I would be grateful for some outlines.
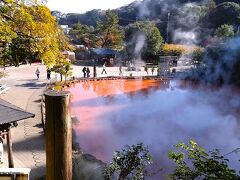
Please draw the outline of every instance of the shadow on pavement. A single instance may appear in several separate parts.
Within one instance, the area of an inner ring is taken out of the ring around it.
[[[30,176],[30,180],[45,180],[46,178],[46,168],[45,166],[41,166],[39,167],[38,167],[31,169]]]
[[[19,85],[14,85],[17,87],[26,87],[30,89],[40,89],[46,86],[46,85],[45,81],[44,83],[32,82],[26,82],[28,83],[24,83]]]
[[[29,135],[29,138],[28,135],[29,134],[26,134],[27,136],[23,141],[14,142],[13,140],[13,155],[15,151],[16,152],[22,152],[26,151],[26,152],[38,150],[36,151],[45,151],[45,145],[44,134],[43,134],[36,136]],[[12,138],[14,139],[14,135]]]

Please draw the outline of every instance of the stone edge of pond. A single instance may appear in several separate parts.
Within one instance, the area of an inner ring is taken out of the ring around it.
[[[125,76],[119,77],[107,76],[109,77],[104,77],[88,78],[77,78],[73,80],[69,80],[66,84],[61,85],[62,90],[66,90],[65,89],[70,87],[74,84],[83,82],[92,81],[96,81],[113,80],[140,80],[138,79],[147,80],[171,80],[175,77],[171,76]],[[52,85],[51,87],[48,89],[52,89]]]

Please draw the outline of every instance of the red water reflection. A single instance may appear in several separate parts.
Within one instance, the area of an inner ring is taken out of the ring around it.
[[[161,166],[166,168],[170,166],[167,157],[167,153],[169,149],[173,149],[173,145],[181,141],[186,141],[194,139],[207,149],[219,148],[223,153],[227,153],[240,146],[239,121],[240,96],[228,88],[220,88],[213,91],[206,88],[190,89],[172,81],[144,80],[107,80],[105,81],[91,81],[80,83],[70,89],[73,95],[72,100],[72,114],[79,119],[79,123],[74,127],[76,131],[78,141],[83,151],[94,155],[98,158],[104,161],[110,161],[114,151],[121,149],[124,145],[129,144],[129,145],[141,142],[149,146],[151,153],[161,162]],[[235,168],[237,163],[232,163]]]
[[[105,121],[104,115],[114,114],[127,106],[128,105],[119,103],[120,98],[116,102],[116,95],[126,95],[125,99],[126,98],[134,98],[134,95],[140,94],[144,96],[147,96],[149,92],[154,89],[163,89],[169,87],[169,81],[143,80],[123,80],[89,81],[77,84],[76,86],[69,89],[72,93],[72,110],[73,114],[77,117],[80,122],[75,128],[79,142],[80,142],[81,148],[87,152],[91,153],[103,160],[111,160],[108,158],[111,158],[114,150],[119,147],[118,142],[114,142],[113,136],[108,133],[110,132],[105,130],[110,128]],[[127,129],[122,129],[122,132],[127,131]],[[89,133],[92,136],[88,136]],[[97,140],[100,143],[96,143]],[[87,141],[87,144],[83,143]]]

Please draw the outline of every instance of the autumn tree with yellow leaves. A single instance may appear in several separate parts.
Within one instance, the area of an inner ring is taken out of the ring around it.
[[[21,62],[25,61],[30,62],[34,59],[38,59],[43,61],[47,66],[51,67],[55,65],[60,58],[62,62],[62,51],[74,49],[73,48],[57,23],[56,19],[51,14],[50,10],[45,6],[43,2],[34,1],[28,0],[29,1],[13,0],[2,0],[0,8],[0,37],[1,51],[0,49],[1,57],[1,63],[4,64],[6,58],[13,64],[17,65]],[[9,54],[7,56],[3,54]]]

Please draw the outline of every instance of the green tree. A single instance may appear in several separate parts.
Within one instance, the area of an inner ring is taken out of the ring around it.
[[[215,34],[220,40],[226,40],[233,37],[234,35],[234,30],[232,25],[231,25],[226,24],[222,25],[216,29]]]
[[[17,65],[19,64],[19,61],[30,61],[37,53],[38,57],[36,58],[43,60],[47,66],[52,66],[58,61],[58,57],[61,55],[62,51],[72,49],[67,38],[63,33],[57,23],[55,18],[51,14],[50,10],[46,7],[42,1],[31,0],[23,1],[3,0],[0,9],[0,42],[4,56],[2,54],[1,59],[8,56],[5,54],[11,54],[7,57],[10,59]]]
[[[240,16],[240,6],[238,3],[230,2],[225,2],[223,3],[218,5],[214,11],[212,11],[209,15],[208,23],[210,23],[212,28],[216,28],[219,27],[224,24],[227,24],[235,26],[238,24],[238,19]]]
[[[163,39],[161,35],[159,30],[158,29],[155,25],[150,23],[149,26],[150,24],[149,28],[150,27],[149,29],[145,29],[148,31],[147,37],[147,53],[154,54],[158,54],[163,44]],[[147,30],[151,30],[149,31]]]
[[[30,64],[32,59],[31,46],[31,42],[30,44],[31,39],[27,37],[19,36],[18,37],[13,39],[11,45],[10,43],[11,52],[10,50],[12,62],[13,64],[14,62],[15,66],[19,66],[19,63],[22,62],[30,62]]]
[[[2,3],[0,7],[0,65],[4,65],[5,68],[5,64],[9,61],[10,53],[10,51],[9,46],[12,41],[12,39],[16,37],[18,35],[11,29],[12,21],[12,15],[11,13],[12,9],[10,8],[14,8],[14,4],[10,1],[4,1],[0,2]]]
[[[51,69],[51,71],[56,72],[54,73],[59,73],[60,75],[61,81],[63,80],[63,76],[65,76],[65,84],[66,82],[67,77],[72,75],[72,70],[71,63],[67,60],[66,59],[62,54],[60,57],[59,55],[59,60],[57,62]]]
[[[130,146],[126,146],[126,148],[121,151],[116,151],[113,158],[113,162],[108,165],[107,166],[105,172],[105,179],[108,180],[115,177],[119,180],[124,180],[129,178],[132,179],[144,179],[146,166],[152,163],[152,158],[147,148],[141,143],[139,144],[134,145]]]
[[[179,151],[178,152],[170,151],[168,157],[176,163],[176,168],[175,168],[173,173],[168,176],[172,179],[239,179],[239,177],[236,172],[236,171],[229,168],[228,165],[228,159],[221,155],[219,151],[217,149],[209,152],[209,154],[195,142],[191,140],[188,144],[180,143],[176,145],[177,149],[179,149]]]
[[[107,12],[106,10],[106,18],[103,20],[97,21],[97,33],[98,39],[97,43],[98,43],[100,47],[106,47],[110,48],[117,49],[121,50],[123,47],[123,39],[124,35],[123,31],[118,24],[119,20],[118,16],[112,11],[108,10]]]
[[[79,43],[84,45],[89,48],[95,47],[96,37],[94,33],[95,29],[92,27],[88,27],[87,25],[83,25],[79,23],[75,24],[74,24],[69,33],[69,34],[74,40],[79,42]]]

